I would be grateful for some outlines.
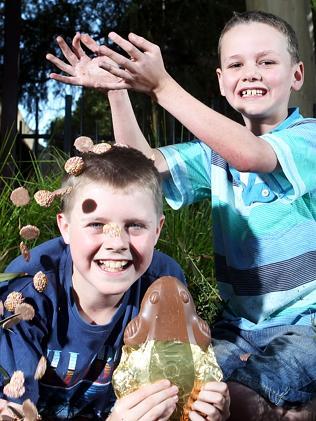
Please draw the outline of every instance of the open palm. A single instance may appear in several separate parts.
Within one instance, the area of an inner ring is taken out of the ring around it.
[[[58,44],[64,56],[68,63],[65,62],[51,54],[47,54],[46,58],[68,76],[51,72],[50,77],[53,79],[68,84],[106,90],[110,89],[112,83],[116,85],[120,80],[119,78],[113,75],[101,67],[106,64],[113,66],[118,66],[110,59],[103,56],[89,57],[84,51],[81,46],[80,34],[76,34],[72,43],[72,49],[69,47],[63,38],[59,36],[57,39]],[[97,51],[99,45],[88,36],[84,34],[85,45],[93,51]]]

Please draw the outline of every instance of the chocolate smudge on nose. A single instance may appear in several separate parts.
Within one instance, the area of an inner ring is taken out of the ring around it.
[[[86,199],[82,204],[82,211],[85,213],[90,213],[94,211],[97,207],[97,203],[92,199]]]

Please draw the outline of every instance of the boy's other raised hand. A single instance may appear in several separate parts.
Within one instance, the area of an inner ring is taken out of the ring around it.
[[[189,419],[192,421],[200,421],[204,420],[213,421],[224,421],[228,419],[230,415],[229,406],[230,408],[230,399],[228,387],[226,383],[222,382],[210,382],[205,384],[199,394],[198,399],[194,402],[192,406],[192,410],[189,414]]]
[[[103,64],[114,66],[116,66],[116,64],[106,57],[89,57],[81,47],[81,36],[78,32],[74,37],[72,43],[72,47],[71,49],[61,36],[57,37],[57,42],[64,56],[68,63],[65,62],[51,54],[47,54],[46,58],[60,70],[69,75],[64,75],[56,73],[51,73],[50,78],[66,84],[81,86],[98,89],[106,91],[110,89],[114,86],[120,85],[120,80],[102,67]],[[98,48],[98,44],[88,36],[84,36],[87,40],[89,37],[89,45]]]
[[[146,385],[134,392],[118,400],[115,404],[112,412],[106,421],[165,421],[169,419],[176,407],[178,389],[176,386],[172,386],[168,380],[163,380],[156,383]]]

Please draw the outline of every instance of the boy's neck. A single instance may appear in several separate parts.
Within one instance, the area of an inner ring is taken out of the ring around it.
[[[74,299],[77,306],[78,311],[83,319],[87,322],[91,324],[102,325],[108,324],[111,320],[117,309],[122,299],[123,295],[107,296],[102,299],[96,300],[89,300],[89,301],[80,298],[74,289],[73,291],[74,295]]]
[[[251,118],[251,119],[243,116],[244,121],[246,126],[254,135],[259,136],[272,131],[272,130],[284,121],[288,116],[288,110],[286,110],[282,115],[272,116],[269,119],[265,118]]]

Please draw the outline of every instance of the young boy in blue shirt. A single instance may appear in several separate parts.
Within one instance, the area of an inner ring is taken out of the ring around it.
[[[70,76],[52,74],[53,78],[67,83],[84,85],[107,90],[111,106],[116,140],[139,148],[148,156],[155,155],[155,164],[164,177],[164,193],[170,205],[176,209],[183,205],[207,198],[211,199],[215,262],[219,290],[225,305],[221,319],[212,330],[215,352],[231,393],[231,420],[280,419],[283,415],[297,419],[315,419],[316,377],[316,356],[306,351],[315,347],[315,332],[313,326],[316,307],[316,202],[315,198],[316,180],[315,164],[316,160],[315,119],[303,119],[298,109],[287,109],[291,92],[299,90],[303,84],[304,68],[299,58],[297,38],[293,30],[282,18],[267,13],[254,11],[234,15],[222,31],[219,43],[220,66],[217,71],[220,90],[234,109],[242,114],[244,126],[229,119],[204,105],[183,89],[165,70],[159,47],[133,33],[125,40],[113,32],[109,35],[110,39],[128,53],[129,59],[104,46],[99,46],[85,34],[80,39],[99,56],[84,63],[84,54],[78,44],[78,37],[74,39],[75,52],[71,58],[65,51],[65,45],[59,40],[69,65],[48,57]],[[133,89],[148,94],[174,116],[200,140],[152,150],[139,130],[125,89]],[[96,71],[92,78],[82,73],[81,63]]]
[[[24,394],[9,404],[21,410],[21,403],[28,399],[35,403],[41,416],[47,419],[137,420],[142,419],[167,420],[175,408],[178,390],[167,379],[144,387],[116,402],[111,383],[112,374],[119,362],[125,327],[138,313],[143,295],[152,282],[164,275],[174,276],[185,282],[183,272],[177,263],[168,256],[154,249],[164,221],[162,210],[162,198],[159,175],[152,161],[133,148],[115,146],[101,155],[91,153],[83,155],[84,167],[83,174],[66,176],[63,186],[72,189],[62,199],[61,211],[57,216],[57,221],[62,237],[53,239],[31,250],[29,263],[20,258],[14,260],[6,270],[10,272],[27,272],[26,276],[0,286],[0,297],[6,309],[4,316],[10,315],[15,295],[21,293],[25,302],[32,305],[35,310],[35,317],[30,321],[22,321],[10,330],[1,329],[0,336],[0,414],[13,417],[13,413],[5,399],[11,400],[3,388],[5,380],[4,371],[10,376],[17,371],[24,372]],[[207,384],[199,402],[208,408],[207,414],[217,413],[229,404],[226,384],[214,382]],[[47,360],[47,370],[40,380],[33,378],[37,365],[43,355]],[[39,290],[34,287],[33,278],[38,273],[47,278],[47,287]]]

